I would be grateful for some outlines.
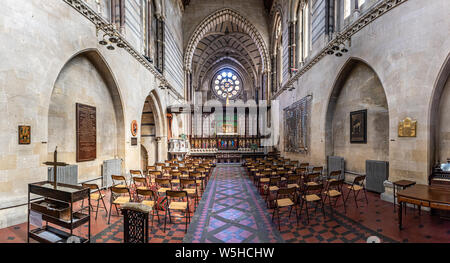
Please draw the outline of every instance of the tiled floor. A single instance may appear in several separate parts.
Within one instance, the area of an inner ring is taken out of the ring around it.
[[[264,201],[257,193],[253,183],[249,181],[243,168],[235,166],[218,166],[214,172],[204,194],[186,235],[184,221],[177,217],[174,224],[169,224],[165,234],[163,230],[163,220],[158,224],[156,218],[150,234],[150,242],[159,243],[202,242],[340,242],[365,242],[369,236],[378,236],[382,242],[450,242],[450,222],[424,212],[419,216],[417,212],[409,208],[403,222],[404,228],[401,232],[397,224],[397,213],[394,213],[392,204],[379,199],[379,194],[368,193],[368,205],[362,200],[358,202],[359,208],[356,208],[354,201],[350,197],[347,203],[347,210],[345,214],[342,204],[338,203],[337,211],[332,214],[327,206],[325,221],[321,211],[310,212],[310,221],[307,225],[303,211],[298,226],[294,214],[288,219],[287,213],[281,213],[281,229],[278,233],[278,219],[271,223],[271,209],[266,209]],[[108,226],[105,211],[100,210],[97,221],[92,217],[91,233],[93,242],[110,243],[123,242],[122,218],[112,217]],[[0,243],[21,243],[26,242],[27,225],[25,223],[0,230]],[[87,226],[76,230],[73,234],[87,234]],[[164,213],[160,211],[162,220]]]

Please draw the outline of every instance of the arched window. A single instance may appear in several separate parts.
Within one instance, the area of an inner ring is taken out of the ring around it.
[[[218,72],[214,77],[211,85],[211,89],[218,98],[222,100],[233,100],[237,98],[241,93],[243,89],[243,85],[242,80],[238,74],[234,71],[230,69],[225,69]]]
[[[283,79],[282,80],[283,74],[283,52],[282,25],[281,21],[282,21],[280,13],[277,13],[275,16],[273,31],[273,37],[272,42],[273,40],[272,61],[272,72],[273,70],[272,79],[272,91],[275,92],[278,90],[282,83]]]
[[[345,19],[350,16],[351,12],[351,0],[344,0],[344,19]]]
[[[310,40],[309,33],[310,29],[309,16],[309,0],[307,2],[299,6],[297,10],[297,50],[299,65],[304,62],[309,54],[310,44],[309,46]]]

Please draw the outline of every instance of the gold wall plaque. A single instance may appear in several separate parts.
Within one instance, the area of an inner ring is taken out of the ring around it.
[[[398,136],[401,137],[416,137],[416,133],[417,121],[412,121],[412,119],[408,117],[403,120],[399,122],[398,132]]]

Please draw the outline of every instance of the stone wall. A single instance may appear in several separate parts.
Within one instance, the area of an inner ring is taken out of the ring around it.
[[[426,185],[430,169],[431,152],[430,147],[430,124],[434,122],[430,117],[430,113],[436,81],[440,71],[450,52],[450,41],[449,37],[450,21],[446,18],[450,8],[446,0],[439,0],[428,2],[424,5],[421,0],[408,0],[375,20],[352,36],[350,51],[341,57],[327,56],[323,58],[295,82],[293,91],[286,90],[276,99],[280,101],[281,110],[307,95],[313,95],[311,119],[311,140],[310,151],[306,154],[283,153],[284,156],[300,160],[306,160],[315,165],[324,165],[326,161],[326,139],[327,113],[330,99],[333,95],[333,89],[343,70],[350,61],[362,61],[371,67],[378,77],[386,95],[389,112],[389,146],[390,180],[409,179]],[[406,117],[410,117],[418,122],[417,138],[398,138],[398,123]],[[283,130],[279,138],[283,138]],[[282,111],[279,118],[282,120]]]
[[[124,163],[123,170],[139,169],[141,165],[141,146],[131,146],[131,122],[136,119],[140,125],[142,111],[146,97],[150,94],[156,102],[158,119],[157,123],[158,134],[163,139],[158,143],[161,156],[167,155],[167,142],[163,136],[166,132],[165,109],[172,100],[166,98],[167,94],[159,89],[160,81],[127,52],[121,49],[110,51],[98,44],[95,25],[63,1],[59,0],[40,1],[36,0],[7,0],[2,2],[0,13],[0,56],[2,60],[0,67],[0,222],[0,228],[24,222],[26,217],[27,184],[47,180],[47,167],[41,163],[48,161],[48,153],[54,150],[51,143],[53,126],[49,114],[54,88],[59,86],[58,77],[64,75],[66,63],[81,54],[94,54],[103,66],[100,73],[110,78],[102,80],[109,87],[113,82],[118,87],[114,100],[107,97],[102,101],[97,101],[106,91],[98,76],[94,79],[95,71],[84,74],[86,80],[82,78],[67,85],[68,91],[73,92],[72,88],[88,85],[85,96],[79,91],[70,103],[73,105],[78,99],[95,105],[102,119],[113,119],[114,114],[118,119],[118,113],[111,113],[112,101],[118,99],[122,107],[121,114],[123,118],[122,123],[115,128],[123,134],[117,141],[117,149],[124,152]],[[18,125],[31,125],[31,145],[17,145]],[[102,139],[98,147],[106,152],[98,156],[98,164],[103,158],[114,157],[113,148]],[[94,175],[94,171],[80,169],[80,178],[87,178]],[[114,127],[111,121],[101,130]],[[101,94],[92,95],[96,91],[103,90]],[[15,208],[3,209],[10,206],[19,206]],[[65,160],[73,163],[72,157]],[[98,98],[93,101],[89,97]],[[67,112],[70,119],[72,113]],[[73,140],[70,147],[72,152]]]
[[[379,80],[375,73],[365,64],[359,62],[352,69],[345,81],[343,87],[334,87],[340,90],[333,116],[331,135],[333,147],[333,151],[330,155],[343,157],[346,161],[346,170],[361,173],[365,173],[365,161],[370,160],[389,161],[389,117],[386,96]],[[350,143],[350,112],[367,109],[367,143]]]

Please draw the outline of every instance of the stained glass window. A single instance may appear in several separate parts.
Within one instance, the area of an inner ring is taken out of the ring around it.
[[[228,98],[229,100],[234,99],[241,93],[242,89],[242,82],[240,78],[237,74],[231,70],[223,70],[216,74],[213,81],[212,85],[212,89],[215,95],[220,99],[224,100]]]

